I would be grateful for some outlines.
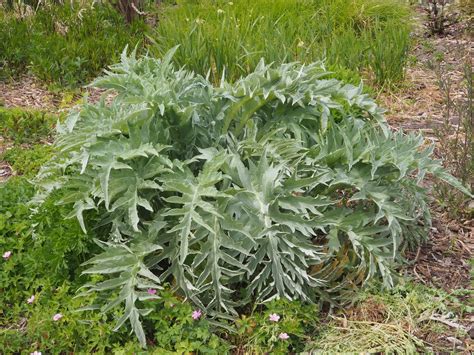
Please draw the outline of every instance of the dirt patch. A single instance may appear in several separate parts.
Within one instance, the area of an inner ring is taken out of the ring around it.
[[[436,66],[449,77],[451,84],[451,99],[456,100],[466,94],[463,88],[463,74],[465,62],[472,62],[474,55],[474,42],[472,36],[458,30],[441,37],[426,37],[422,34],[416,35],[419,37],[411,55],[412,63],[406,70],[406,83],[400,90],[394,93],[382,93],[378,98],[382,105],[387,108],[386,117],[389,123],[393,128],[408,131],[421,131],[433,139],[435,129],[443,124],[445,109],[443,94],[440,89],[435,68]],[[453,124],[458,124],[454,116]]]
[[[472,63],[474,56],[474,42],[471,34],[466,31],[466,23],[460,22],[450,27],[442,37],[428,36],[423,25],[424,14],[420,12],[417,17],[418,26],[415,32],[416,44],[412,50],[410,64],[406,73],[406,82],[401,89],[393,93],[384,92],[377,98],[382,105],[388,109],[386,116],[390,126],[396,130],[420,132],[430,141],[439,146],[437,130],[446,123],[446,115],[445,94],[441,90],[439,83],[439,72],[449,79],[451,101],[463,100],[466,94],[463,78],[466,63]],[[433,225],[428,242],[415,251],[408,253],[408,259],[415,263],[405,270],[420,282],[442,288],[449,292],[455,289],[471,288],[470,263],[474,250],[474,221],[467,219],[453,219],[436,203],[432,203]],[[458,117],[451,112],[448,124],[454,126],[459,124]],[[437,149],[435,153],[442,159],[442,153]]]
[[[116,94],[110,91],[104,89],[92,88],[79,88],[71,92],[53,93],[47,89],[47,87],[31,75],[25,75],[10,81],[0,81],[0,106],[11,107],[19,107],[29,109],[35,109],[45,111],[61,111],[73,106],[86,95],[90,103],[96,103],[100,101],[101,97],[105,95],[105,100],[107,104],[111,103]]]
[[[11,168],[6,162],[0,161],[0,183],[6,181],[12,174],[12,170]]]

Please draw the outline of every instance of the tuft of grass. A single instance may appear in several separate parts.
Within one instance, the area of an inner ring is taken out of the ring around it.
[[[380,86],[392,86],[402,82],[409,57],[410,39],[410,28],[404,26],[390,25],[384,30],[380,32],[380,35],[373,39],[371,56],[369,65],[373,72],[375,78],[375,82]]]
[[[11,141],[17,144],[26,144],[37,143],[49,139],[56,124],[60,116],[42,111],[18,108],[0,108],[0,135],[3,139]]]
[[[203,75],[209,73],[212,82],[217,83],[224,75],[231,81],[251,72],[262,57],[268,62],[302,61],[306,63],[326,58],[328,66],[335,70],[337,78],[358,82],[362,71],[374,70],[376,83],[382,85],[400,81],[403,77],[409,42],[410,14],[408,7],[402,2],[394,0],[262,0],[258,1],[240,0],[232,2],[220,0],[187,1],[171,6],[165,6],[160,16],[160,22],[152,39],[154,44],[150,50],[160,56],[176,45],[181,45],[173,59],[179,64]]]
[[[37,174],[41,166],[47,162],[51,157],[53,153],[53,149],[52,146],[43,144],[37,144],[27,149],[20,146],[14,146],[0,154],[0,161],[6,161],[12,168],[15,175],[24,175],[30,177],[32,177]]]

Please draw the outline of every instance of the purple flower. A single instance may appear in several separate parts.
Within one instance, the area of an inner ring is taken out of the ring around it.
[[[201,310],[196,310],[192,312],[192,317],[194,320],[198,320],[202,315],[202,314]]]
[[[280,316],[278,314],[274,313],[269,315],[269,320],[272,322],[278,322],[280,320]]]
[[[33,303],[35,299],[35,295],[32,295],[31,297],[27,299],[27,303],[29,304]]]
[[[148,288],[147,293],[151,295],[155,295],[157,292],[157,290],[155,289],[149,289]]]
[[[289,339],[289,335],[286,333],[280,333],[278,337],[280,338],[278,339],[285,340]]]
[[[7,260],[9,259],[12,253],[11,251],[8,251],[4,253],[3,256],[4,259]]]
[[[58,313],[54,315],[52,319],[55,321],[56,321],[60,320],[63,316],[62,314]]]

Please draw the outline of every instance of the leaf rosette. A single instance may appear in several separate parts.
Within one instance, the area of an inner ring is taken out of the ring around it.
[[[122,61],[93,83],[95,87],[112,90],[117,94],[112,103],[82,104],[59,127],[56,142],[58,154],[38,175],[37,182],[44,188],[37,200],[57,187],[67,191],[62,203],[73,205],[71,217],[77,217],[83,229],[101,227],[104,252],[90,260],[85,272],[111,278],[85,287],[84,292],[102,292],[112,299],[101,310],[106,311],[122,303],[126,306],[118,327],[128,320],[143,346],[147,344],[140,319],[148,314],[146,288],[159,288],[164,281],[215,319],[232,319],[244,305],[283,297],[313,302],[321,300],[337,303],[347,291],[374,277],[381,277],[387,286],[393,285],[394,268],[402,261],[404,248],[415,246],[426,237],[430,222],[426,191],[421,182],[427,173],[433,174],[469,194],[461,184],[443,170],[439,162],[431,159],[432,147],[426,147],[422,137],[391,131],[383,119],[383,112],[362,89],[330,78],[322,63],[306,65],[291,63],[275,67],[261,63],[254,72],[234,83],[223,81],[215,88],[206,78],[170,64],[174,50],[161,59],[122,54]],[[98,210],[102,220],[95,225],[87,225],[86,210]]]

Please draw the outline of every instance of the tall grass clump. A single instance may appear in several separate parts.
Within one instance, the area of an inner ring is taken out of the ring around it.
[[[154,37],[155,45],[152,51],[160,55],[179,44],[179,48],[174,59],[178,64],[205,75],[209,70],[211,81],[218,82],[223,74],[231,81],[252,71],[263,56],[268,62],[279,63],[298,60],[307,63],[326,58],[330,68],[338,78],[355,82],[359,80],[359,73],[370,70],[375,73],[375,81],[380,84],[397,82],[402,78],[409,44],[409,10],[403,2],[392,0],[333,0],[262,0],[258,1],[244,0],[229,1],[215,0],[192,1],[184,0],[173,6],[165,6],[160,17],[160,22]]]
[[[142,43],[148,28],[143,20],[139,20],[127,25],[121,14],[108,4],[82,5],[74,2],[62,5],[48,4],[38,7],[36,11],[26,16],[12,10],[0,10],[0,80],[29,71],[42,80],[60,86],[73,87],[84,84],[94,78],[108,65],[117,60],[122,49],[127,45],[133,46]]]

